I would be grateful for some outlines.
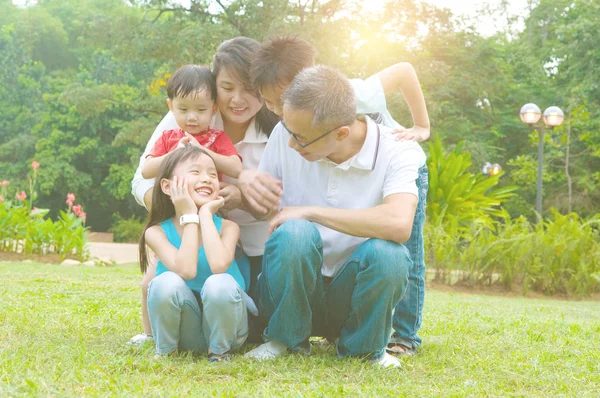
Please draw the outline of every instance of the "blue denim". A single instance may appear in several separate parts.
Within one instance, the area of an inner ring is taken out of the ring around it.
[[[395,309],[393,320],[394,332],[389,343],[400,344],[410,349],[417,349],[423,341],[417,334],[422,322],[422,313],[425,296],[425,271],[424,248],[424,227],[426,215],[426,203],[428,187],[428,171],[427,166],[423,166],[419,171],[417,182],[419,197],[410,239],[405,244],[410,254],[412,264],[408,271],[408,285],[405,294]]]
[[[215,274],[209,277],[204,284],[200,293],[192,291],[181,277],[174,272],[168,271],[157,276],[150,283],[148,293],[148,311],[158,354],[165,355],[177,349],[202,352],[210,352],[218,355],[239,347],[245,342],[248,332],[248,317],[241,287],[230,274]]]
[[[288,220],[273,233],[266,244],[262,274],[258,282],[259,310],[262,316],[270,317],[264,336],[266,340],[275,340],[281,342],[293,351],[310,352],[309,337],[314,334],[332,338],[338,337],[337,350],[339,357],[371,355],[374,359],[382,355],[392,330],[392,311],[400,300],[406,288],[409,268],[411,262],[408,251],[403,245],[378,239],[370,239],[359,245],[333,278],[323,278],[321,271],[323,257],[321,236],[313,223],[303,220]]]

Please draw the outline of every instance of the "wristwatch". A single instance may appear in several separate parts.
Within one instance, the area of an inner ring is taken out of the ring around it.
[[[183,226],[191,223],[198,224],[200,223],[198,214],[185,214],[180,217],[180,226],[184,227]]]

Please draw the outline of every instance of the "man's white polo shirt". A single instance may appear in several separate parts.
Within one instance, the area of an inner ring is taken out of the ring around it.
[[[289,135],[280,122],[273,130],[259,166],[259,170],[269,173],[283,182],[283,191],[282,206],[315,206],[348,209],[366,209],[382,204],[384,198],[391,194],[409,193],[419,197],[416,183],[419,168],[425,164],[426,156],[418,143],[411,141],[397,142],[387,127],[375,124],[371,119],[367,118],[367,132],[365,141],[361,149],[356,155],[339,165],[325,159],[310,163],[288,146]],[[366,238],[352,236],[315,224],[319,231],[323,242],[324,263],[322,267],[323,275],[330,277],[336,273],[354,251]]]

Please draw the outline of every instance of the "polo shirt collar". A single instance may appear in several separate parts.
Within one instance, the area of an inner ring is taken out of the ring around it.
[[[256,125],[256,120],[257,119],[253,118],[250,123],[245,133],[244,138],[237,143],[265,143],[269,140],[267,134],[261,131],[257,130]],[[218,111],[213,117],[211,124],[211,126],[215,129],[224,131],[224,125],[222,117],[220,112]]]
[[[365,117],[367,125],[367,130],[365,140],[359,152],[346,161],[337,166],[343,170],[347,170],[351,167],[364,170],[372,171],[375,166],[379,150],[380,133],[378,125],[369,117]]]

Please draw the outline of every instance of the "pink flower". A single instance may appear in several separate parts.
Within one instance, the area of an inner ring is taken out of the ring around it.
[[[72,211],[79,217],[82,211],[82,207],[81,205],[77,205],[72,207]]]
[[[68,193],[67,195],[67,199],[65,203],[71,208],[72,207],[75,200],[76,199],[74,194],[72,193]]]
[[[0,202],[1,204],[4,200],[1,194],[0,196]]]
[[[85,220],[87,216],[86,212],[81,211],[78,215],[78,217],[79,217]]]
[[[35,161],[34,160],[31,164],[32,169],[35,170],[38,168],[39,168],[40,164],[39,162]]]
[[[2,186],[7,186],[11,183],[7,180],[3,180],[0,184]]]
[[[25,191],[21,191],[21,193],[17,193],[16,196],[16,197],[18,200],[23,201],[27,198],[27,193],[26,195]]]
[[[38,208],[34,206],[32,210],[34,211],[38,210]]]

